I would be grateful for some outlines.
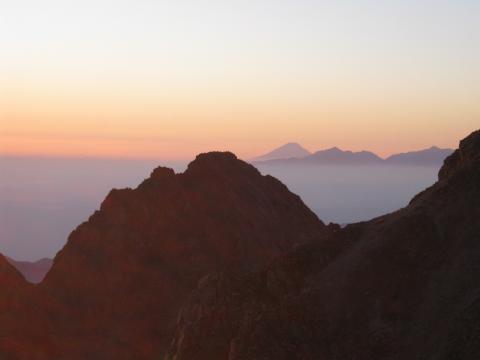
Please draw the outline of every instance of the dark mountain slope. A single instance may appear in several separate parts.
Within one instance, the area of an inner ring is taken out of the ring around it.
[[[272,164],[279,165],[300,165],[304,164],[317,165],[361,165],[380,164],[384,163],[384,160],[372,152],[364,151],[355,152],[342,150],[336,147],[324,150],[320,150],[307,156],[296,158],[292,157],[288,158],[258,159],[254,162],[260,165]]]
[[[320,238],[328,230],[321,221],[305,206],[301,200],[277,180],[269,176],[262,176],[254,167],[239,160],[231,153],[209,153],[199,155],[183,174],[176,174],[170,169],[158,167],[137,189],[112,190],[102,204],[100,209],[70,235],[68,242],[55,258],[53,267],[34,293],[34,307],[40,315],[30,324],[26,322],[23,327],[33,327],[30,338],[23,336],[18,341],[23,350],[13,353],[22,359],[158,359],[169,343],[179,309],[200,278],[211,272],[227,268],[248,271],[263,267],[276,257],[291,251],[294,245]],[[47,334],[48,338],[40,341],[42,334]],[[33,305],[25,305],[28,310]]]
[[[30,314],[29,310],[21,313],[18,309],[22,309],[30,297],[30,293],[32,289],[32,285],[26,282],[22,275],[10,264],[4,256],[0,254],[0,359],[4,360],[17,359],[14,355],[19,353],[21,350],[18,345],[21,334],[19,328],[20,323],[27,322]],[[28,328],[21,327],[27,332]]]
[[[276,261],[264,270],[252,273],[225,272],[211,277],[201,284],[181,313],[168,359],[230,359],[433,359],[479,359],[480,353],[480,130],[462,141],[458,150],[445,160],[437,183],[414,198],[409,206],[397,212],[363,223],[350,225],[319,242],[303,246]]]
[[[7,260],[4,256],[0,254],[0,303],[7,301],[9,297],[19,291],[28,286],[25,280],[22,276]]]

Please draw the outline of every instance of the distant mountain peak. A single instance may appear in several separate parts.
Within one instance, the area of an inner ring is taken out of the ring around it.
[[[373,153],[368,151],[363,151],[355,152],[348,150],[342,150],[337,147],[333,147],[325,150],[320,150],[309,156],[304,159],[305,161],[322,164],[357,164],[374,163],[378,163],[383,161],[380,157]]]
[[[303,158],[310,155],[311,153],[298,143],[294,142],[289,142],[263,155],[257,157],[252,160],[255,161],[263,161],[284,159],[299,158]]]
[[[364,150],[359,151],[343,150],[336,146],[316,151],[303,156],[292,156],[291,149],[301,146],[295,143],[288,143],[270,153],[254,159],[254,161],[259,161],[267,163],[284,164],[288,165],[306,163],[314,164],[343,165],[359,165],[374,164],[397,165],[432,166],[440,166],[447,157],[453,153],[453,149],[443,148],[434,145],[434,146],[420,150],[394,154],[385,159],[370,151]]]
[[[302,147],[299,143],[295,142],[289,142],[285,144],[284,143],[283,147]]]
[[[433,165],[437,166],[442,164],[446,157],[453,153],[453,149],[448,149],[440,148],[436,146],[432,146],[425,149],[420,150],[394,154],[390,156],[385,160],[388,164],[401,165]]]
[[[321,150],[316,152],[317,153],[324,151],[333,152],[342,152],[344,151],[339,148],[335,146],[330,148],[329,148],[325,150]]]

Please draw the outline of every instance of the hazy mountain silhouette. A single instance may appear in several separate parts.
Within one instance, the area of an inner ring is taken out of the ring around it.
[[[17,269],[24,277],[27,281],[35,284],[41,282],[50,269],[53,263],[52,259],[45,258],[34,262],[24,261],[17,261],[10,258],[6,257],[7,261]]]
[[[354,152],[350,151],[344,151],[336,147],[332,148],[318,151],[309,156],[302,159],[304,162],[320,164],[364,164],[381,163],[382,159],[374,153],[367,151]]]
[[[302,158],[312,154],[298,143],[288,143],[281,146],[265,154],[252,159],[252,161],[264,161],[280,159]]]
[[[360,165],[375,164],[398,165],[426,165],[424,166],[436,165],[440,166],[446,157],[452,153],[453,149],[443,149],[433,146],[430,148],[417,151],[395,154],[383,159],[374,153],[369,151],[363,151],[355,152],[342,150],[337,147],[316,151],[315,153],[302,156],[280,156],[281,152],[271,158],[264,156],[255,158],[251,162],[265,165],[272,164],[278,165],[305,164],[334,165]]]
[[[386,162],[390,164],[420,165],[435,165],[440,164],[455,150],[451,149],[442,149],[435,146],[430,147],[430,148],[422,150],[403,153],[395,154],[387,158],[386,157]]]
[[[168,359],[366,359],[480,359],[480,221],[480,130],[461,141],[459,149],[447,158],[439,174],[437,183],[416,196],[406,208],[370,221],[351,225],[337,231],[320,241],[302,246],[256,273],[245,274],[229,271],[214,274],[199,285],[182,311]]]

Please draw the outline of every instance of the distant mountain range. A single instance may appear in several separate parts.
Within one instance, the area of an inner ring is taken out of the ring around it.
[[[446,157],[447,157],[454,151],[451,149],[444,149],[433,146],[431,148],[418,151],[415,151],[404,153],[395,154],[387,158],[386,161],[393,164],[417,164],[421,165],[426,164],[442,164]]]
[[[10,258],[6,256],[6,260],[18,270],[28,282],[36,284],[41,282],[47,273],[50,269],[53,263],[52,259],[45,258],[34,262],[24,261],[17,261]]]
[[[288,143],[281,146],[263,155],[256,157],[251,161],[266,161],[283,159],[298,158],[303,158],[312,154],[298,143]]]
[[[444,149],[433,146],[427,149],[396,154],[392,155],[385,159],[380,157],[374,153],[369,151],[363,151],[355,152],[342,150],[337,147],[321,150],[311,153],[299,144],[295,143],[288,143],[264,155],[255,158],[250,161],[256,164],[314,164],[337,165],[363,165],[367,164],[402,165],[419,165],[423,166],[432,165],[441,165],[446,157],[453,153],[453,149]]]
[[[304,161],[312,163],[331,164],[360,164],[375,163],[379,163],[384,160],[372,152],[366,151],[355,152],[349,151],[344,151],[336,147],[325,150],[321,150],[314,153],[313,154],[302,159]]]

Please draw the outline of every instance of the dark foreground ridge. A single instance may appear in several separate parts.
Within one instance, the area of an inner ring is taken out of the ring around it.
[[[55,257],[53,266],[43,282],[34,288],[26,283],[18,272],[5,262],[0,264],[8,277],[3,279],[3,269],[0,275],[1,297],[7,288],[16,301],[0,301],[0,313],[6,313],[0,322],[0,359],[159,359],[170,344],[179,309],[202,277],[210,273],[229,268],[240,272],[253,271],[264,267],[273,259],[287,253],[300,244],[318,240],[328,232],[327,227],[306,207],[298,196],[291,193],[281,182],[270,176],[263,176],[252,166],[238,159],[231,153],[214,152],[199,155],[183,174],[176,174],[171,169],[159,167],[136,189],[112,190],[95,213],[88,220],[72,232],[65,247]]]
[[[460,147],[445,161],[437,183],[416,196],[406,208],[370,221],[346,226],[324,225],[301,201],[276,179],[262,175],[252,166],[237,159],[234,154],[217,152],[199,155],[183,174],[175,174],[172,169],[158,168],[136,189],[112,190],[98,210],[72,233],[44,281],[36,286],[26,283],[18,272],[0,258],[0,360],[82,359],[231,360],[269,359],[436,360],[480,358],[480,137],[478,130],[461,142]]]
[[[350,225],[320,242],[305,245],[278,259],[261,271],[248,274],[225,271],[211,276],[198,287],[181,313],[169,354],[164,359],[229,359],[313,359],[480,359],[480,131],[461,141],[460,148],[447,159],[439,174],[439,182],[419,195],[404,209],[368,222]]]

